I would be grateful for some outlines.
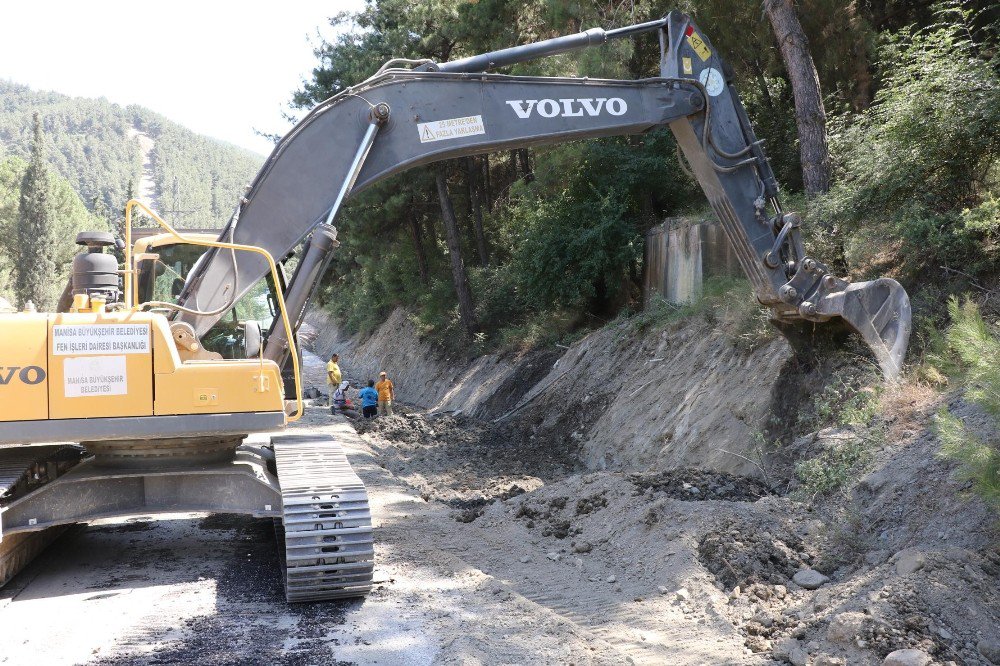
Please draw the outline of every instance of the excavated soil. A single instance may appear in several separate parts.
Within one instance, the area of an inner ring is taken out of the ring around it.
[[[724,526],[703,536],[698,545],[699,562],[714,575],[726,591],[759,583],[774,585],[788,585],[795,573],[801,569],[807,568],[812,557],[805,551],[801,538],[790,531],[774,529],[749,532],[741,523],[729,522]]]
[[[624,327],[604,329],[574,344],[536,384],[517,382],[517,364],[539,359],[482,359],[447,376],[440,369],[449,363],[397,333],[394,344],[341,342],[348,369],[352,351],[392,368],[397,354],[413,366],[396,385],[416,382],[417,406],[396,417],[359,425],[382,466],[433,504],[448,507],[448,548],[484,572],[511,583],[519,594],[595,632],[637,663],[706,663],[879,664],[893,650],[920,649],[935,664],[1000,666],[1000,528],[995,517],[956,475],[954,465],[939,458],[930,420],[939,405],[933,393],[909,384],[885,391],[878,412],[885,436],[870,441],[862,464],[837,492],[804,496],[795,491],[795,462],[841,445],[845,431],[798,432],[812,417],[807,397],[851,363],[845,356],[807,365],[790,360],[781,341],[749,352],[736,350],[724,335],[696,321],[630,337]],[[756,432],[792,443],[765,460],[754,447]],[[951,407],[972,424],[989,422],[958,402]],[[800,571],[815,578],[808,588],[794,582]],[[503,400],[490,397],[497,386],[504,386]],[[801,397],[789,404],[786,393]]]
[[[518,592],[585,626],[604,627],[603,637],[639,663],[757,663],[758,656],[782,663],[877,664],[894,649],[921,649],[938,663],[993,666],[984,654],[1000,636],[1000,605],[996,591],[1000,578],[1000,552],[996,551],[995,528],[978,506],[956,498],[947,466],[925,477],[922,505],[960,502],[930,544],[918,536],[936,517],[902,506],[894,523],[844,519],[842,502],[817,503],[776,495],[759,479],[690,468],[661,472],[581,471],[570,450],[541,454],[531,438],[514,436],[472,419],[411,413],[362,425],[363,436],[377,453],[379,464],[419,491],[424,499],[450,507],[453,527],[445,528],[457,552],[480,569],[506,580],[525,580]],[[883,464],[858,484],[855,511],[876,510],[912,487],[904,473],[893,474],[901,456],[914,454],[886,444]],[[805,589],[792,580],[802,570],[815,570],[827,579],[818,589]],[[715,643],[722,651],[703,661],[687,660],[698,641]],[[628,611],[605,623],[597,611],[622,604]],[[921,565],[915,572],[897,566],[910,553],[918,553]],[[894,533],[882,529],[871,541],[863,533],[881,526],[900,529]],[[880,485],[889,494],[870,496],[871,485]]]
[[[542,446],[532,435],[466,417],[443,414],[428,414],[400,406],[392,417],[356,421],[354,425],[380,455],[383,466],[417,490],[423,499],[440,501],[456,510],[455,518],[467,522],[475,519],[486,505],[496,500],[505,500],[582,469],[577,456],[578,445],[571,439],[561,442],[562,446]]]

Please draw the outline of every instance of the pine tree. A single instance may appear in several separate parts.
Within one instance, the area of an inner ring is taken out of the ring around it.
[[[765,0],[764,10],[770,20],[786,66],[793,90],[804,186],[807,194],[813,195],[827,192],[830,186],[831,168],[826,125],[826,117],[819,77],[809,47],[808,40],[800,22],[792,0]]]
[[[55,235],[49,207],[49,187],[44,140],[39,114],[34,113],[33,141],[29,165],[22,182],[17,229],[17,262],[15,269],[17,280],[15,288],[17,297],[22,307],[30,300],[41,311],[49,305],[56,268],[52,256],[55,244]]]

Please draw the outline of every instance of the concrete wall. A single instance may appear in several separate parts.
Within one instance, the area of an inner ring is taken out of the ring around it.
[[[734,252],[720,224],[716,222],[693,222],[678,218],[672,218],[648,230],[645,241],[644,286],[644,299],[647,304],[657,297],[673,303],[690,302],[699,296],[705,278],[718,275],[740,275],[739,269]]]

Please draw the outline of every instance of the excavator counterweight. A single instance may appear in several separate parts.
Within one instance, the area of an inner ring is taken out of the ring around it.
[[[363,595],[370,589],[374,554],[367,494],[338,443],[325,436],[285,435],[259,441],[248,434],[279,430],[302,413],[295,339],[304,311],[338,243],[333,223],[346,199],[385,178],[421,164],[480,153],[669,128],[726,233],[758,299],[780,323],[844,321],[864,338],[889,380],[900,374],[910,331],[910,305],[904,289],[890,278],[850,284],[804,251],[798,215],[782,210],[775,177],[719,54],[691,18],[674,11],[661,20],[606,31],[598,29],[444,63],[391,61],[367,80],[319,104],[277,144],[216,240],[177,232],[146,208],[166,233],[126,244],[125,280],[119,285],[114,258],[103,252],[115,239],[87,233],[77,240],[88,248],[74,263],[74,273],[57,313],[0,311],[0,369],[6,369],[0,393],[0,586],[64,525],[106,517],[186,511],[239,513],[275,519],[289,601],[320,600]],[[489,70],[647,32],[658,33],[661,51],[659,76],[628,81],[502,75]],[[266,322],[238,318],[244,300],[271,310]],[[295,271],[287,281],[278,266],[301,245]],[[280,372],[291,360],[291,383]],[[299,406],[289,415],[290,392]],[[70,441],[72,446],[40,445]]]

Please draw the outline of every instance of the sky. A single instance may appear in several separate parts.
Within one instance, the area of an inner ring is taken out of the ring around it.
[[[45,90],[81,97],[103,97],[120,104],[140,104],[200,134],[227,141],[265,155],[274,147],[269,140],[256,136],[254,130],[281,135],[291,127],[282,115],[295,92],[319,61],[312,52],[322,36],[329,40],[336,35],[327,18],[343,11],[355,11],[363,7],[363,0],[285,0],[281,2],[254,0],[173,0],[167,3],[111,0],[32,0],[6,4],[0,24],[0,78]]]

